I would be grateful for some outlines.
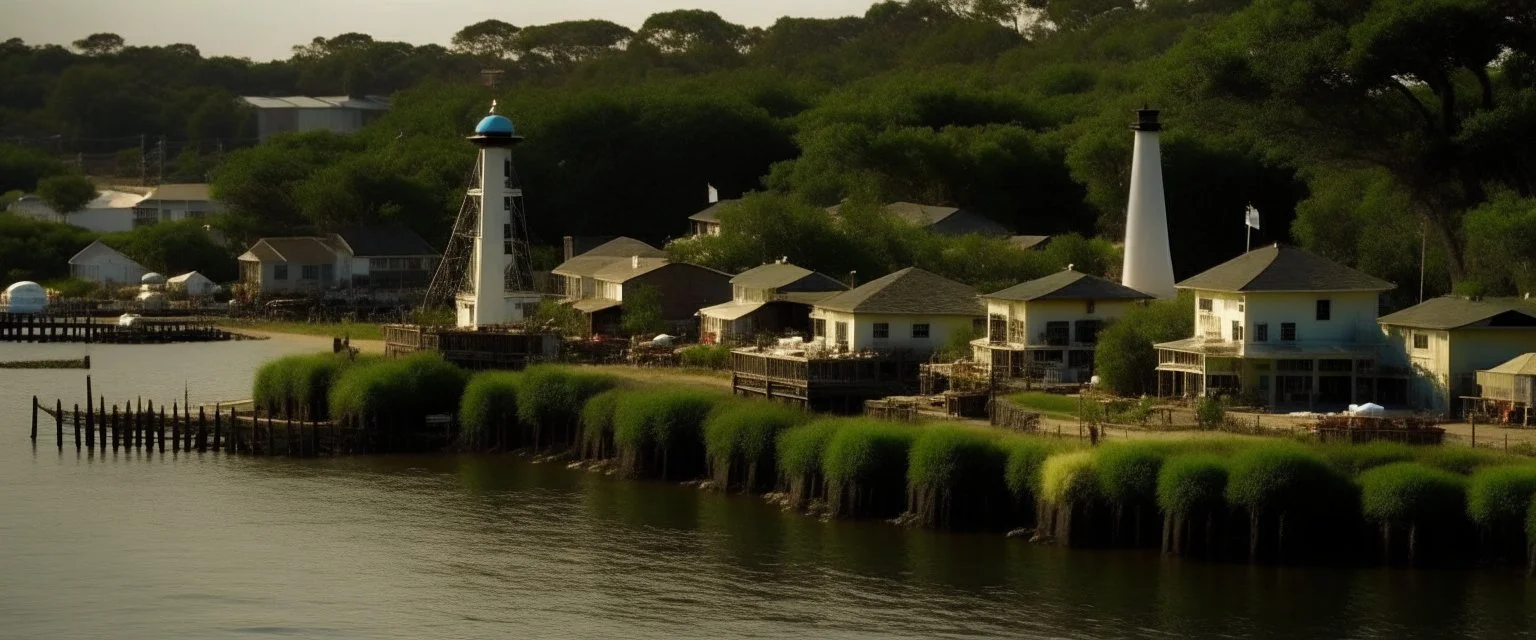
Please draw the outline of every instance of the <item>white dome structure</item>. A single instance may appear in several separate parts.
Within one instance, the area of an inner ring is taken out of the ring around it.
[[[166,278],[164,275],[154,272],[148,272],[141,277],[141,284],[146,285],[162,285],[166,283]]]
[[[46,306],[48,299],[45,289],[39,284],[29,281],[21,281],[8,286],[1,301],[5,311],[12,313],[41,313]]]

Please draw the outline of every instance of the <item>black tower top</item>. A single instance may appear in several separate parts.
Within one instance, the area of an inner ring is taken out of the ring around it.
[[[1137,121],[1129,126],[1132,129],[1138,131],[1156,132],[1161,130],[1161,125],[1158,119],[1159,110],[1145,107],[1135,110],[1137,117]]]

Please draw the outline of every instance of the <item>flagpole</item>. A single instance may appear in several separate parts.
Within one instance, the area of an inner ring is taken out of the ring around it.
[[[1245,222],[1246,236],[1246,240],[1245,253],[1251,250],[1251,235],[1252,227]]]

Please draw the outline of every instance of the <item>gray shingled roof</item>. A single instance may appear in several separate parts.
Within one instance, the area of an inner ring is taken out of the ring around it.
[[[666,257],[666,252],[641,241],[632,238],[620,236],[606,242],[580,254],[576,257],[588,257],[597,256],[620,257],[628,258],[637,255],[643,258],[652,257]]]
[[[915,267],[910,267],[869,282],[815,304],[817,308],[835,311],[855,313],[923,314],[938,314],[980,316],[986,313],[973,288],[963,284]]]
[[[1025,250],[1041,248],[1050,241],[1051,236],[1045,235],[1014,235],[1009,237],[1009,241],[1018,249]]]
[[[1488,326],[1536,326],[1536,302],[1513,298],[1502,298],[1475,300],[1452,296],[1445,296],[1427,300],[1417,305],[1378,318],[1378,324],[1427,329],[1446,330],[1484,323]]]
[[[325,243],[324,239],[313,237],[279,237],[275,238],[261,238],[256,245],[265,244],[280,261],[289,263],[310,264],[321,264],[335,262],[337,254],[334,249]],[[269,260],[269,255],[263,252],[259,246],[253,246],[249,252],[264,261]]]
[[[1393,289],[1395,285],[1296,247],[1276,244],[1251,251],[1178,283],[1178,288],[1183,288],[1230,292],[1301,292],[1324,291],[1381,291]]]
[[[621,264],[628,269],[633,257],[639,256],[643,262],[658,259],[665,261],[666,253],[641,241],[621,236],[603,243],[560,264],[552,272],[559,275],[586,277],[595,277],[600,272],[610,267]]]
[[[973,233],[992,236],[1008,236],[1012,233],[1004,226],[978,213],[951,206],[929,205],[906,202],[892,202],[884,206],[885,212],[915,226],[922,227],[939,234],[958,235]],[[826,210],[833,216],[840,215],[842,205],[834,205]]]
[[[689,216],[689,220],[701,222],[718,222],[718,215],[722,209],[728,206],[733,206],[740,201],[737,199],[726,199],[714,203],[699,212]]]
[[[792,283],[813,273],[811,270],[788,263],[769,263],[745,271],[733,277],[730,281],[732,285],[754,288],[774,288]]]
[[[407,228],[395,226],[361,226],[342,229],[337,234],[356,257],[436,256],[440,254],[419,235]]]
[[[1029,281],[983,296],[989,298],[1018,301],[1047,300],[1131,300],[1151,299],[1149,295],[1104,278],[1086,273],[1069,270],[1064,270],[1041,278]]]

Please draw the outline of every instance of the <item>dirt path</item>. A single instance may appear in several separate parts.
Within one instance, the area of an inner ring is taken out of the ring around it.
[[[640,367],[621,365],[579,365],[584,367],[612,374],[619,377],[645,384],[673,384],[729,391],[731,386],[729,373],[696,370],[650,367]]]
[[[333,338],[309,334],[280,332],[258,330],[235,326],[221,327],[233,333],[260,339],[278,338],[290,343],[310,345],[318,351],[331,351],[333,344]],[[364,353],[375,353],[382,354],[384,350],[384,342],[380,340],[358,340],[354,339],[349,342],[351,346]]]

